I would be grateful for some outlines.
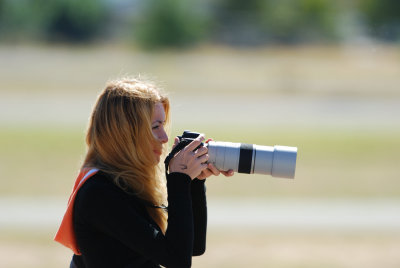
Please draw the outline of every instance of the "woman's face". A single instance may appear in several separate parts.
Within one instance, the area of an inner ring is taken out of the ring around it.
[[[159,142],[153,146],[153,152],[155,156],[156,162],[159,163],[161,154],[162,154],[162,144],[167,143],[168,141],[168,137],[164,129],[166,117],[164,108],[163,103],[159,102],[155,104],[152,119],[152,132],[154,136]]]

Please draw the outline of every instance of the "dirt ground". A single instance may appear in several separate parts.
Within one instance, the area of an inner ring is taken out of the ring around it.
[[[338,233],[294,233],[289,230],[285,233],[283,229],[281,233],[269,233],[262,230],[256,231],[236,230],[234,231],[213,231],[209,237],[207,253],[202,257],[194,258],[194,267],[286,267],[330,267],[334,268],[377,267],[398,267],[400,263],[398,252],[400,248],[400,236],[389,234],[360,234]]]
[[[302,233],[283,230],[279,232],[270,232],[263,230],[229,229],[213,229],[209,230],[206,253],[202,256],[193,258],[193,268],[218,268],[231,267],[236,268],[251,267],[260,268],[264,267],[275,268],[297,268],[301,267],[314,268],[326,267],[331,268],[356,268],[360,267],[369,268],[383,267],[388,268],[396,268],[400,266],[400,233],[360,233],[314,232]],[[68,267],[72,252],[52,241],[47,240],[47,235],[18,234],[18,239],[2,236],[0,244],[0,267],[9,268],[43,268]]]

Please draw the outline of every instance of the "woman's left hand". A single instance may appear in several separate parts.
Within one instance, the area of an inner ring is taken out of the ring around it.
[[[208,163],[207,168],[201,172],[201,173],[198,177],[197,175],[197,179],[202,180],[203,180],[211,176],[212,175],[219,176],[217,175],[222,174],[227,177],[230,177],[234,175],[234,171],[233,170],[223,171],[218,170],[212,163]]]

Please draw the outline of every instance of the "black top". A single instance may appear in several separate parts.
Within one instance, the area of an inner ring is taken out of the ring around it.
[[[181,173],[172,173],[167,176],[168,206],[168,225],[165,235],[161,232],[159,227],[148,214],[144,203],[134,195],[125,192],[114,184],[111,178],[100,170],[80,188],[75,199],[74,210],[74,228],[81,256],[74,255],[70,267],[160,267],[160,265],[167,267],[190,267],[192,256],[201,255],[205,251],[207,215],[205,188],[204,180],[191,180],[189,176]]]

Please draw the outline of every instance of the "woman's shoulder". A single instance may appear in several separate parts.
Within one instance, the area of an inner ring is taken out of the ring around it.
[[[128,204],[137,208],[141,208],[144,204],[143,201],[134,194],[126,191],[121,188],[114,183],[114,178],[110,175],[102,171],[98,171],[96,174],[89,178],[87,180],[78,191],[76,196],[75,203],[79,203],[84,206],[88,205],[92,206],[97,204],[98,205],[105,203],[110,204],[115,203],[121,204],[121,202]]]
[[[113,181],[113,178],[108,174],[102,171],[99,171],[91,177],[86,180],[82,186],[79,191],[89,191],[97,189],[99,189],[116,190],[118,188]]]
[[[123,198],[127,194],[113,182],[113,178],[109,175],[99,170],[96,174],[86,180],[79,190],[78,190],[76,198],[76,202],[84,202],[87,200],[98,200],[104,198],[108,198],[112,197],[119,198]]]
[[[103,214],[106,211],[113,211],[113,213],[118,213],[125,214],[128,209],[133,209],[141,215],[147,215],[145,206],[139,198],[132,194],[127,193],[115,184],[113,180],[113,177],[103,172],[99,171],[87,180],[78,191],[74,203],[75,214],[84,218],[89,218],[97,213]]]

